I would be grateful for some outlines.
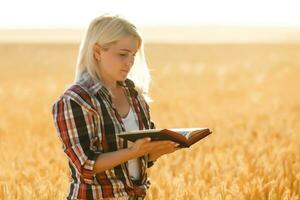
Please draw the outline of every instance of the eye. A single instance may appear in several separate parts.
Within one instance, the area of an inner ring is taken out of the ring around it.
[[[127,53],[118,53],[120,57],[125,58],[129,56],[129,54]],[[132,53],[133,58],[135,58],[136,54],[135,52],[133,55]]]

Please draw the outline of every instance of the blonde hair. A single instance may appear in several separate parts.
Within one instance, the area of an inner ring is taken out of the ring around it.
[[[94,58],[93,53],[93,47],[95,43],[99,44],[105,49],[109,48],[110,45],[116,42],[124,36],[133,36],[137,39],[139,46],[138,50],[135,57],[135,61],[127,77],[132,80],[134,83],[138,92],[146,97],[146,101],[152,101],[148,95],[149,86],[151,77],[150,76],[149,69],[145,57],[144,52],[144,48],[142,39],[141,35],[137,30],[135,26],[127,20],[119,15],[104,14],[92,20],[85,34],[84,38],[81,43],[77,60],[75,76],[75,80],[80,79],[82,72],[87,71],[95,80],[101,80],[100,74],[97,71],[97,64]]]

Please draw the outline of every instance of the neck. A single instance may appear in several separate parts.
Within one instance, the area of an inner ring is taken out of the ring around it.
[[[106,88],[110,91],[114,91],[116,90],[118,85],[117,84],[117,80],[115,80],[108,75],[109,74],[104,74],[103,71],[99,71],[100,75],[99,73],[102,82]]]
[[[116,80],[108,80],[107,78],[105,79],[106,78],[102,79],[103,83],[108,90],[112,92],[116,91],[119,87]]]

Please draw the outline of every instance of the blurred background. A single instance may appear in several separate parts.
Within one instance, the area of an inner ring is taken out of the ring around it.
[[[266,1],[239,1],[235,0],[223,1],[194,1],[190,0],[178,1],[99,0],[85,1],[38,1],[34,0],[22,1],[11,0],[0,4],[0,114],[0,199],[64,199],[68,191],[68,173],[67,160],[63,152],[52,121],[51,107],[55,100],[73,80],[78,49],[85,29],[93,18],[104,13],[118,14],[126,18],[136,25],[144,38],[146,58],[150,68],[152,77],[150,95],[154,101],[150,105],[153,119],[158,127],[211,127],[213,134],[191,147],[160,158],[149,171],[152,184],[147,196],[147,200],[167,199],[300,199],[300,96],[299,92],[300,62],[300,2],[290,0]]]

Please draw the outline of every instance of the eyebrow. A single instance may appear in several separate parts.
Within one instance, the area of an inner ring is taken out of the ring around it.
[[[131,52],[131,50],[127,49],[119,49],[121,50]]]

